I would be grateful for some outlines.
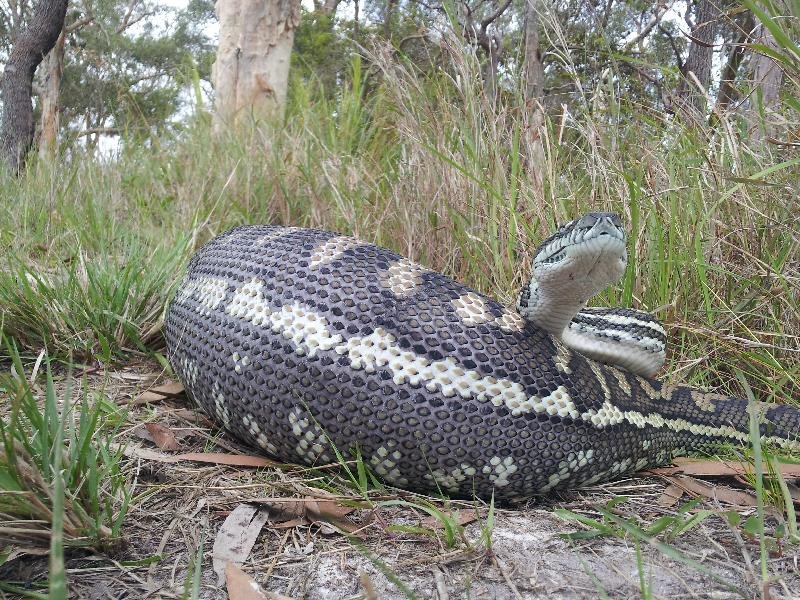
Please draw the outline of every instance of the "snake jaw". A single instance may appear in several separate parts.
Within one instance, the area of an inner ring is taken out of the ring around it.
[[[585,237],[583,245],[572,251],[576,256],[576,260],[587,265],[582,276],[590,285],[586,287],[588,295],[581,299],[584,303],[597,293],[610,285],[617,283],[623,275],[627,265],[627,253],[624,239],[616,238],[604,232],[590,237]]]
[[[583,217],[566,224],[539,246],[534,260],[532,281],[520,299],[520,311],[525,318],[532,321],[553,335],[560,336],[574,315],[583,308],[590,298],[621,278],[627,266],[626,235],[619,217],[612,213],[589,213]],[[536,283],[536,294],[533,293],[532,282]]]
[[[599,291],[620,278],[627,262],[626,245],[627,237],[619,217],[612,213],[590,213],[559,228],[557,232],[545,240],[537,249],[534,261],[534,277],[541,282],[548,279],[570,279],[564,273],[572,273],[573,278],[579,274],[591,279],[596,272],[599,281],[588,282]],[[609,264],[609,268],[595,272],[595,264]]]

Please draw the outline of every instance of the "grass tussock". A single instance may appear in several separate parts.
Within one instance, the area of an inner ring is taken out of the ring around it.
[[[120,468],[121,455],[112,442],[114,406],[109,406],[99,397],[91,399],[86,395],[70,388],[74,380],[65,377],[67,388],[57,392],[48,358],[41,356],[28,380],[16,348],[9,344],[7,350],[12,358],[12,369],[0,376],[0,539],[0,547],[33,551],[51,547],[51,560],[63,552],[64,547],[82,547],[107,548],[116,544],[128,504],[125,480]]]

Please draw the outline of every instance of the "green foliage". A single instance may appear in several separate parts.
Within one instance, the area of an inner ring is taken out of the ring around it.
[[[195,0],[182,10],[167,8],[149,0],[138,0],[132,3],[113,0],[92,0],[71,11],[67,19],[67,26],[73,23],[83,23],[68,35],[65,42],[65,61],[61,87],[62,123],[67,126],[67,138],[76,135],[82,140],[89,130],[110,131],[121,134],[123,142],[136,144],[153,139],[174,123],[177,115],[186,102],[184,96],[191,72],[196,71],[201,78],[208,79],[213,58],[213,47],[204,29],[209,17],[207,0]],[[89,135],[90,145],[96,143],[97,136]]]
[[[304,86],[307,82],[318,82],[320,89],[334,95],[342,80],[346,76],[347,58],[351,51],[351,45],[343,29],[336,22],[334,16],[311,12],[301,9],[302,13],[300,24],[295,31],[292,59],[292,76],[301,80]]]
[[[87,147],[92,155],[98,148],[105,153],[118,146],[157,143],[159,136],[168,130],[182,127],[193,96],[187,92],[196,81],[209,82],[216,44],[208,36],[214,19],[213,0],[189,0],[182,9],[171,8],[153,0],[85,0],[69,6],[65,22],[66,32],[63,67],[59,96],[62,149],[66,152]],[[0,7],[0,59],[9,56],[15,35],[29,23],[33,2],[12,3]],[[34,109],[39,111],[38,89],[42,87],[48,71],[44,62],[37,72],[34,87]]]

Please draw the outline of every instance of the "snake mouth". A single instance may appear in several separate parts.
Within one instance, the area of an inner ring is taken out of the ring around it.
[[[580,220],[569,237],[569,242],[565,249],[571,255],[580,256],[585,253],[597,255],[590,273],[608,260],[609,255],[625,254],[626,236],[617,216],[605,213],[591,214]]]
[[[624,255],[627,237],[619,216],[613,213],[593,212],[586,215],[563,226],[555,233],[541,243],[537,250],[535,263],[542,266],[551,267],[568,258],[576,258],[580,260],[584,253],[593,254],[598,252],[605,255],[612,254]]]
[[[578,231],[577,237],[579,241],[586,241],[591,239],[618,240],[624,243],[626,238],[625,233],[617,216],[609,213],[591,213],[580,220],[576,228]]]

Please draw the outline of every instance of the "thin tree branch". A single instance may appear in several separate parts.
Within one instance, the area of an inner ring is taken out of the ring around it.
[[[75,137],[77,138],[94,135],[121,135],[121,129],[114,127],[93,127],[74,133]]]
[[[666,13],[668,11],[673,7],[673,1],[668,4],[665,3],[659,6],[659,10],[636,36],[627,42],[622,52],[626,52],[629,50],[647,36],[657,26],[659,26],[662,19]]]
[[[136,4],[137,4],[138,0],[130,0],[126,12],[120,25],[117,30],[117,33],[121,33],[123,31],[128,27],[128,23]]]
[[[675,56],[677,65],[679,66],[679,70],[683,72],[685,66],[685,62],[682,57],[680,50],[677,46],[675,39],[672,33],[663,28],[663,26],[659,24],[658,27],[661,32],[666,36]]]
[[[488,26],[494,22],[498,18],[507,10],[511,3],[511,0],[506,0],[495,12],[490,15],[481,21],[481,29],[484,34],[487,30]]]
[[[124,27],[121,26],[116,29],[116,33],[120,34],[124,32],[124,31],[145,19],[154,15],[157,14],[156,11],[146,11],[126,23]]]
[[[65,34],[69,34],[75,31],[80,29],[85,26],[91,24],[96,19],[93,15],[82,18],[84,19],[77,20],[64,27]]]

